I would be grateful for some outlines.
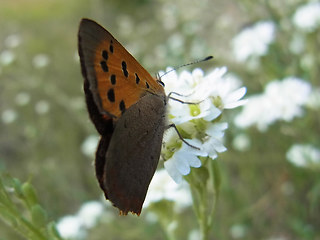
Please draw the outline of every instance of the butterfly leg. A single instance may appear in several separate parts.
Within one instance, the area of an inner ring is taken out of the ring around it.
[[[194,146],[186,141],[184,139],[179,132],[175,124],[170,124],[166,126],[166,130],[170,128],[174,128],[179,137],[184,143],[190,147],[194,148],[195,149],[200,150],[200,148],[199,148],[195,146]]]
[[[175,101],[179,102],[183,104],[192,104],[197,105],[195,104],[199,104],[203,101],[197,102],[187,102],[171,96],[171,95],[175,94],[175,95],[183,97],[187,97],[191,95],[192,95],[192,93],[188,95],[184,95],[174,92],[170,92],[167,97],[169,99],[171,99]]]

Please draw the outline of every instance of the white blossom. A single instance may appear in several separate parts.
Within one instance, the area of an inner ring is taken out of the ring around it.
[[[257,23],[250,27],[246,28],[239,33],[232,41],[232,45],[234,54],[236,59],[241,62],[246,61],[249,57],[254,56],[265,56],[268,50],[268,46],[274,41],[276,28],[274,23],[270,21],[263,21]]]
[[[21,92],[17,94],[15,100],[17,104],[18,105],[22,106],[26,105],[30,102],[30,98],[31,98],[29,93],[23,92]]]
[[[320,3],[317,1],[312,1],[298,8],[293,16],[293,22],[296,26],[304,31],[308,32],[312,32],[316,30],[317,26],[318,28],[320,24]]]
[[[49,59],[48,55],[44,54],[38,54],[33,58],[32,62],[35,68],[42,68],[47,66],[50,62],[50,57]]]
[[[21,43],[21,39],[20,35],[16,34],[12,34],[8,36],[7,37],[4,42],[4,45],[8,48],[14,48],[18,47]]]
[[[13,122],[17,119],[18,115],[18,114],[15,110],[11,109],[7,109],[3,111],[1,115],[2,121],[3,123],[8,124]]]
[[[81,231],[82,224],[80,219],[76,216],[69,215],[62,218],[61,218],[57,224],[57,229],[60,234],[63,238],[80,238],[80,239],[84,238],[84,233],[82,229]]]
[[[3,65],[8,65],[12,63],[15,59],[16,57],[14,52],[10,50],[5,50],[0,53],[0,64]]]
[[[75,215],[68,215],[61,218],[57,224],[57,229],[61,236],[65,238],[78,239],[85,239],[87,233],[86,231],[96,225],[98,220],[103,213],[104,207],[102,203],[97,201],[91,201],[83,204],[79,210]]]
[[[246,88],[239,88],[241,82],[232,75],[225,76],[227,71],[226,67],[214,69],[211,73],[205,75],[201,69],[196,69],[191,72],[184,71],[178,75],[174,70],[162,76],[162,80],[165,84],[166,93],[172,98],[179,99],[185,103],[182,103],[173,99],[169,99],[168,115],[170,123],[174,123],[185,138],[183,143],[174,129],[167,130],[164,136],[162,152],[162,159],[165,160],[164,165],[169,174],[177,183],[181,182],[184,176],[189,174],[192,166],[196,168],[202,166],[199,157],[208,157],[212,159],[216,158],[218,153],[226,151],[226,149],[222,142],[224,133],[228,126],[227,123],[222,123],[214,120],[221,115],[224,109],[228,109],[243,105],[246,101],[240,99],[246,94]],[[171,71],[170,67],[167,71]]]
[[[249,136],[244,133],[242,133],[235,136],[232,142],[233,148],[239,151],[246,151],[250,149],[251,141],[249,137]]]
[[[201,162],[198,156],[207,156],[208,154],[203,151],[199,150],[196,149],[186,145],[185,143],[182,143],[182,147],[175,151],[171,157],[171,158],[164,162],[164,165],[169,175],[179,184],[182,180],[182,176],[187,175],[190,173],[190,167],[194,167],[197,168],[201,166]],[[200,149],[204,149],[200,145],[196,140],[189,140],[188,143],[191,144],[196,147],[200,147]]]
[[[77,215],[82,221],[82,225],[88,228],[95,226],[98,219],[101,215],[102,213],[104,208],[101,202],[95,201],[89,201],[91,202],[87,202],[82,205]]]
[[[302,106],[307,103],[311,90],[311,85],[303,80],[295,77],[288,77],[280,81],[273,81],[267,84],[264,93],[251,96],[248,99],[248,104],[246,104],[242,111],[235,119],[235,124],[240,127],[245,128],[254,125],[261,131],[265,131],[271,124],[278,120],[291,121],[295,117],[302,116],[303,112]]]
[[[100,137],[97,135],[90,135],[84,140],[81,146],[81,150],[84,155],[91,157],[95,154]]]
[[[44,100],[42,100],[38,101],[35,105],[35,110],[37,114],[42,115],[48,113],[48,112],[50,109],[50,105],[48,101]]]
[[[287,159],[292,163],[298,167],[304,167],[311,168],[315,167],[319,168],[320,166],[320,149],[317,148],[309,144],[294,144],[289,150],[286,155]]]

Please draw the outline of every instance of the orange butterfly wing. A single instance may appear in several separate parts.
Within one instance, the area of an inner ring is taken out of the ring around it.
[[[99,111],[107,118],[112,117],[115,121],[121,116],[123,112],[148,92],[157,95],[164,95],[164,89],[161,81],[155,80],[111,34],[101,26],[92,20],[87,19],[83,19],[80,24],[79,33],[79,50],[83,74],[87,79],[89,83],[89,89],[97,106]]]
[[[165,123],[165,116],[166,98],[162,82],[153,78],[109,32],[92,20],[83,19],[80,24],[78,36],[78,44],[82,73],[84,77],[84,88],[89,115],[101,137],[97,151],[95,164],[96,174],[99,184],[105,195],[120,211],[120,213],[125,215],[130,211],[139,215],[152,177],[157,166],[161,148],[161,144]]]

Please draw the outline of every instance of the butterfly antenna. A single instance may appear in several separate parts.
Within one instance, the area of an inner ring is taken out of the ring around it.
[[[195,64],[202,62],[203,62],[213,59],[213,56],[208,56],[202,59],[198,60],[185,64],[175,67],[172,69],[164,73],[163,75],[159,76],[158,75],[159,79],[160,79],[167,74],[173,71],[175,71],[183,67]]]

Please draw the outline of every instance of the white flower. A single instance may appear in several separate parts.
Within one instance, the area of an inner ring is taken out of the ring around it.
[[[210,98],[217,101],[222,101],[217,104],[220,109],[229,109],[237,107],[245,104],[246,100],[239,100],[244,96],[246,92],[246,87],[239,88],[241,84],[239,79],[232,75],[224,77],[227,71],[226,67],[221,68],[217,68],[206,76],[204,78],[202,70],[198,69],[194,70],[194,72],[197,71],[197,78],[195,77],[193,78],[197,81],[195,83],[197,85],[192,96],[199,100],[206,98]]]
[[[273,81],[267,84],[264,93],[252,96],[248,98],[248,104],[246,104],[242,111],[235,119],[235,124],[240,127],[245,128],[255,124],[260,131],[265,131],[268,127],[271,124],[278,120],[291,121],[294,117],[301,116],[303,113],[302,106],[307,103],[311,90],[311,85],[303,80],[295,77],[288,77],[280,81]]]
[[[189,188],[188,184],[184,183],[185,184],[177,184],[170,178],[165,170],[163,169],[158,171],[157,170],[150,184],[146,198],[144,203],[144,207],[147,207],[151,204],[163,200],[168,200],[174,202],[176,211],[179,211],[184,208],[192,205],[192,199]]]
[[[207,136],[205,140],[201,149],[207,153],[206,157],[208,155],[211,159],[215,159],[217,156],[217,152],[221,153],[227,150],[225,146],[222,144],[221,140],[224,135],[224,130],[228,129],[228,124],[226,123],[219,123],[212,125],[205,130]]]
[[[26,105],[30,102],[30,98],[31,98],[29,93],[23,92],[21,92],[17,94],[15,100],[18,105],[22,106]]]
[[[15,59],[16,57],[14,53],[10,50],[5,50],[0,53],[0,64],[4,65],[8,65],[12,63]]]
[[[100,217],[103,212],[104,207],[102,203],[97,201],[89,201],[91,202],[87,202],[82,205],[77,215],[81,220],[82,221],[82,225],[88,228],[94,227],[96,223],[98,218]]]
[[[3,111],[1,116],[3,123],[8,124],[13,122],[17,119],[18,115],[16,111],[12,109],[8,109]]]
[[[190,173],[192,167],[201,167],[201,162],[199,157],[209,157],[215,160],[217,154],[227,150],[222,143],[224,132],[227,128],[227,123],[220,123],[216,120],[222,113],[224,109],[234,108],[238,106],[242,105],[246,102],[241,99],[246,92],[246,88],[239,88],[240,82],[237,78],[231,75],[225,77],[226,71],[226,67],[216,69],[207,75],[200,69],[196,69],[192,72],[183,71],[179,76],[175,71],[163,75],[162,79],[165,84],[166,93],[170,95],[168,111],[169,121],[175,124],[183,138],[189,144],[183,143],[174,129],[167,130],[164,136],[162,152],[162,159],[165,160],[164,165],[170,176],[178,183],[182,182],[182,177]],[[184,102],[175,101],[173,98],[178,99]]]
[[[262,21],[264,22],[259,22],[252,26],[245,29],[236,36],[232,41],[232,45],[234,54],[237,60],[242,62],[247,60],[251,56],[262,56],[267,53],[269,44],[272,43],[275,37],[275,30],[276,28],[274,23],[270,21]]]
[[[98,142],[99,142],[100,137],[97,135],[89,135],[84,141],[81,146],[81,150],[84,155],[91,157],[95,154]]]
[[[50,63],[50,57],[49,59],[48,55],[44,54],[39,54],[35,56],[34,57],[32,61],[34,66],[34,67],[38,68],[42,68],[46,66]]]
[[[82,225],[81,220],[76,216],[66,216],[62,218],[61,218],[57,224],[57,229],[60,234],[63,238],[83,238],[85,234],[84,233],[81,229]]]
[[[17,34],[13,34],[8,36],[7,37],[4,42],[4,45],[9,48],[14,48],[20,45],[21,43],[21,37]]]
[[[170,111],[172,118],[172,122],[177,125],[190,121],[190,120],[204,118],[209,121],[214,119],[217,117],[221,114],[221,110],[214,106],[212,102],[208,99],[205,100],[201,102],[200,102],[198,106],[191,107],[186,104],[182,104],[178,102],[172,103],[170,109],[174,109],[174,111]]]
[[[200,150],[188,146],[183,142],[181,148],[174,152],[170,159],[164,162],[164,166],[166,170],[167,170],[169,174],[176,183],[180,183],[182,180],[182,176],[187,175],[190,173],[190,167],[195,167],[197,168],[201,166],[201,162],[198,156],[204,156],[208,155],[204,152]],[[193,146],[202,148],[197,141],[193,140],[189,140],[188,143],[193,145]]]
[[[38,101],[35,105],[35,110],[37,114],[41,115],[45,114],[50,110],[50,106],[49,102],[48,102],[45,100],[42,100]]]
[[[316,167],[320,168],[320,149],[318,149],[311,145],[307,144],[301,145],[303,144],[294,144],[289,150],[286,155],[287,158],[290,162],[299,167],[307,167],[311,168]]]
[[[320,22],[320,4],[318,1],[314,1],[306,4],[298,8],[293,17],[293,23],[299,28],[307,32],[311,32],[315,31],[318,26],[319,28]]]
[[[87,202],[83,204],[78,212],[74,215],[69,215],[61,218],[57,224],[57,228],[62,237],[66,238],[85,239],[86,234],[86,230],[95,226],[100,216],[102,215],[104,207],[103,204],[97,201],[90,201],[92,202]]]
[[[277,115],[282,119],[286,121],[290,121],[296,116],[302,116],[302,110],[300,106],[307,102],[309,95],[311,91],[311,87],[310,84],[300,79],[292,77],[288,77],[281,81],[283,82],[278,81],[274,81],[269,83],[266,87],[265,92],[269,99],[273,99],[273,106],[276,105],[279,112]]]
[[[239,151],[246,151],[250,149],[251,141],[248,135],[247,135],[243,133],[241,134],[237,134],[239,135],[235,136],[232,142],[233,148]]]

